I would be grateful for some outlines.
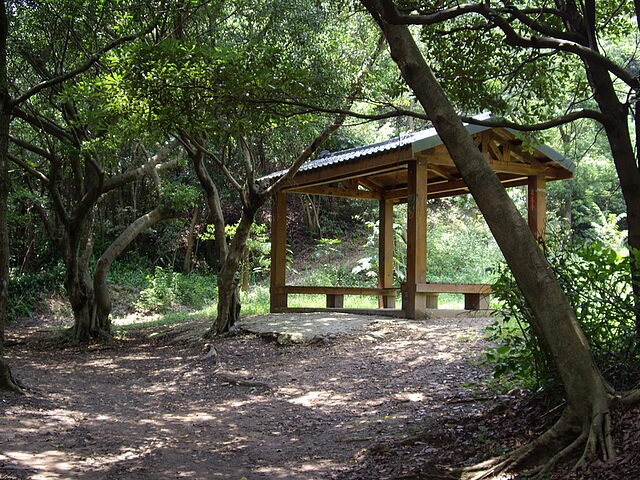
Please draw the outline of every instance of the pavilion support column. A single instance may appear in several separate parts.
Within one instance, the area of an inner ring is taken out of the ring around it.
[[[403,290],[403,307],[408,318],[423,318],[427,317],[428,294],[420,291],[419,286],[426,283],[427,264],[426,260],[427,250],[426,245],[427,223],[427,160],[422,158],[418,158],[408,164],[408,194],[407,217],[407,274],[406,283]]]
[[[527,199],[528,225],[540,245],[544,243],[545,239],[546,225],[546,179],[544,174],[528,177]]]
[[[378,263],[379,267],[378,276],[378,288],[393,288],[394,241],[393,220],[393,204],[390,200],[381,199],[379,203],[379,242]],[[381,295],[379,298],[379,308],[395,308],[395,296],[387,296]]]
[[[287,307],[287,294],[283,291],[286,284],[286,239],[287,197],[285,192],[280,191],[274,196],[272,207],[271,238],[271,261],[270,284],[270,310],[272,313],[276,312],[280,309]]]

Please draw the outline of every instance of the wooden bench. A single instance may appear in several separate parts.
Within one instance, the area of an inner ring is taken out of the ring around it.
[[[290,285],[279,287],[276,293],[285,297],[290,294],[319,295],[326,295],[326,308],[339,309],[344,308],[344,295],[376,296],[382,299],[380,309],[394,309],[396,296],[398,291],[402,291],[402,310],[406,310],[405,291],[405,283],[399,288],[352,287],[322,286],[294,286]],[[465,294],[465,310],[481,310],[489,308],[489,300],[491,292],[491,286],[487,284],[476,284],[431,282],[417,285],[416,291],[427,295],[427,308],[438,309],[438,293],[452,293]],[[279,305],[278,310],[291,310],[285,304]]]
[[[465,310],[480,310],[489,308],[489,302],[491,291],[491,285],[487,284],[446,283],[434,282],[417,284],[416,291],[419,293],[427,293],[427,308],[438,308],[438,293],[455,293],[464,294],[465,300]],[[403,305],[404,303],[404,292],[403,290]],[[404,283],[401,288],[404,290]]]
[[[399,288],[352,287],[337,287],[315,286],[285,286],[278,289],[278,294],[315,294],[326,295],[326,308],[344,308],[344,295],[353,295],[374,296],[383,297],[384,308],[395,308],[395,298]]]

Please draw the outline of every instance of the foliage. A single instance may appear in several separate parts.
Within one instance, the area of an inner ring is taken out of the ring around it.
[[[493,268],[495,264],[502,260],[502,255],[482,216],[471,197],[458,197],[453,198],[431,201],[429,215],[429,229],[427,234],[428,270],[428,280],[436,282],[487,283],[493,281]]]
[[[359,259],[356,265],[352,270],[353,274],[363,275],[368,278],[377,279],[379,265],[378,264],[378,253],[377,249],[379,233],[379,220],[366,222],[369,232],[364,248],[367,255]],[[394,241],[394,256],[393,263],[394,279],[397,284],[405,281],[406,277],[406,222],[399,219],[399,221],[393,223]],[[402,212],[406,210],[404,206],[397,207],[397,209]]]
[[[156,267],[152,275],[147,275],[148,287],[141,291],[139,300],[135,303],[135,307],[142,311],[165,313],[172,307],[179,305],[200,308],[214,301],[216,297],[215,280],[209,276],[195,273],[183,274],[175,272],[168,268]]]
[[[316,262],[315,267],[307,277],[305,281],[313,285],[357,287],[371,286],[370,275],[361,271],[356,267],[351,267],[348,262],[344,260],[344,252],[338,247],[342,244],[342,240],[337,238],[325,238],[317,240],[313,256]]]
[[[14,320],[21,317],[29,315],[33,312],[37,304],[42,299],[43,295],[57,293],[63,291],[64,271],[64,266],[60,263],[38,272],[10,273],[9,282],[9,287],[10,295],[8,301],[6,316],[7,320]]]
[[[464,197],[430,200],[428,215],[427,250],[428,280],[436,282],[484,283],[493,281],[493,266],[503,258],[482,216],[471,199]],[[394,276],[397,285],[405,280],[406,250],[406,205],[401,205],[394,208]],[[370,231],[365,247],[368,255],[360,259],[353,271],[375,278],[377,274],[377,248],[379,232],[379,225],[377,221],[366,222]]]
[[[193,186],[170,182],[164,182],[161,187],[162,191],[162,207],[172,211],[183,211],[194,206],[201,195],[198,189]]]
[[[637,342],[633,309],[635,298],[632,292],[629,264],[630,255],[621,255],[614,249],[597,242],[577,247],[572,247],[558,243],[546,252],[556,275],[565,290],[589,343],[598,365],[606,379],[615,387],[621,389],[630,387],[640,374],[640,350]],[[489,349],[487,359],[493,363],[496,377],[511,373],[529,387],[543,387],[557,382],[557,376],[544,350],[537,342],[530,328],[531,312],[507,268],[503,267],[494,286],[494,295],[499,299],[503,313],[490,329],[492,339],[499,342],[500,346]]]
[[[242,262],[242,271],[247,270],[252,273],[257,281],[263,278],[268,273],[270,266],[270,261],[271,243],[266,224],[253,223],[251,227],[249,237],[245,249],[245,253]],[[210,223],[199,236],[201,240],[215,240],[215,227]],[[225,225],[225,234],[227,242],[230,243],[235,235],[239,223]]]

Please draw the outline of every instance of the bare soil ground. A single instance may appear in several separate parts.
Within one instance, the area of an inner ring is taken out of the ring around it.
[[[8,330],[10,340],[25,340],[7,349],[7,358],[15,374],[30,387],[26,395],[0,394],[0,479],[248,479],[424,479],[461,478],[453,469],[499,454],[545,426],[530,424],[535,408],[523,405],[518,393],[497,396],[486,387],[491,371],[481,363],[486,342],[482,333],[489,319],[451,316],[420,321],[377,318],[367,325],[304,345],[280,345],[265,335],[241,334],[210,341],[218,355],[205,357],[201,342],[192,342],[205,323],[135,330],[111,346],[93,345],[63,349],[51,346],[40,331],[25,325]],[[620,416],[630,422],[627,438],[634,436],[637,452],[639,419],[637,411]],[[638,478],[608,474],[600,478]],[[630,455],[630,466],[638,460]]]

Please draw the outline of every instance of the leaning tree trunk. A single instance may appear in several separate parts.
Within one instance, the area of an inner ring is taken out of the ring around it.
[[[160,207],[158,207],[150,212],[140,217],[130,224],[104,252],[98,261],[96,265],[94,273],[93,286],[95,294],[96,316],[96,324],[100,326],[104,335],[111,336],[111,323],[109,318],[112,307],[111,297],[107,283],[107,276],[110,268],[113,262],[122,252],[139,234],[160,221],[175,216],[175,213]]]
[[[193,265],[194,247],[196,243],[196,236],[195,232],[200,213],[199,205],[195,205],[194,211],[190,225],[189,231],[187,237],[187,244],[183,266],[183,273],[189,273],[192,271]]]
[[[390,0],[362,0],[385,33],[394,59],[408,84],[432,121],[489,226],[518,284],[534,313],[534,331],[541,336],[542,343],[547,346],[561,376],[566,394],[566,406],[560,422],[536,442],[516,452],[501,468],[543,459],[552,441],[561,438],[565,441],[547,460],[546,467],[551,467],[565,456],[574,453],[577,448],[585,448],[586,453],[598,453],[605,459],[615,456],[611,440],[608,388],[596,366],[588,344],[571,307],[531,232],[495,174],[467,132],[423,56],[406,26],[389,23],[386,19],[396,17],[395,5]]]

